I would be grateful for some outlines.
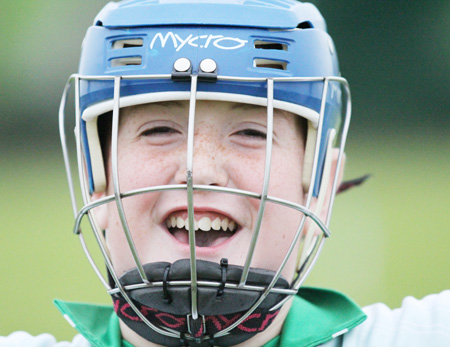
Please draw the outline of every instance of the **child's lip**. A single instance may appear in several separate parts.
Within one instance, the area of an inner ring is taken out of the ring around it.
[[[218,218],[221,220],[227,219],[230,221],[234,221],[238,225],[242,225],[238,218],[233,217],[231,213],[228,213],[222,210],[215,209],[210,207],[194,207],[194,220],[199,221],[204,217],[208,217],[212,220]],[[172,216],[180,217],[185,220],[188,218],[188,212],[187,207],[181,207],[177,208],[174,208],[167,212],[161,220],[161,223],[164,223]]]
[[[194,213],[194,229],[202,231],[225,231],[232,232],[236,231],[239,227],[235,220],[220,214],[208,212],[209,213]],[[181,211],[170,214],[166,220],[166,225],[169,229],[174,228],[184,229],[189,230],[189,220],[187,211]]]
[[[209,208],[194,207],[194,218],[196,226],[196,249],[201,249],[203,250],[216,248],[225,244],[237,234],[242,229],[239,223],[227,213]],[[185,246],[189,246],[189,240],[188,231],[189,227],[185,228],[185,226],[188,221],[188,215],[187,208],[177,208],[167,213],[163,223],[165,228],[172,237]],[[183,224],[181,228],[174,227],[174,228],[168,226],[171,222],[172,217],[179,218],[180,226]],[[217,228],[217,220],[221,223],[219,231]],[[212,222],[216,223],[213,229]],[[230,230],[230,225],[231,224],[232,230]]]

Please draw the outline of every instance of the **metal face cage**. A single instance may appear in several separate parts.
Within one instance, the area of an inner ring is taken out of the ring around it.
[[[74,74],[69,78],[62,97],[59,114],[61,140],[75,222],[73,232],[78,236],[84,251],[94,270],[109,294],[114,295],[120,293],[140,320],[154,332],[172,338],[198,342],[198,338],[190,330],[190,324],[206,319],[200,312],[198,294],[201,288],[222,288],[255,293],[257,298],[240,318],[212,335],[207,335],[205,339],[216,339],[233,333],[261,304],[271,293],[280,294],[284,297],[269,308],[270,313],[276,311],[298,291],[315,262],[322,248],[324,241],[330,234],[328,229],[350,120],[351,107],[349,87],[345,79],[338,77],[327,77],[297,78],[293,77],[257,78],[242,78],[217,75],[217,82],[261,83],[266,92],[265,105],[267,109],[267,131],[263,183],[260,191],[255,192],[232,188],[194,184],[194,133],[196,101],[205,98],[207,94],[198,90],[199,75],[189,75],[190,91],[182,96],[189,104],[186,163],[186,184],[179,184],[144,187],[129,191],[122,191],[119,181],[118,158],[118,135],[120,111],[122,104],[121,85],[128,80],[150,81],[155,80],[171,80],[172,75],[92,76]],[[278,83],[307,83],[316,82],[322,84],[322,97],[317,119],[307,120],[317,134],[311,155],[312,159],[308,190],[304,206],[269,194],[270,170],[272,162],[274,107],[274,86]],[[171,190],[185,191],[186,195],[189,225],[188,235],[190,252],[189,265],[190,278],[185,280],[151,281],[137,251],[123,205],[123,200],[134,196]],[[236,195],[260,201],[256,224],[242,269],[239,280],[234,282],[224,282],[201,279],[197,277],[199,260],[196,253],[194,219],[194,205],[195,193],[202,191]],[[108,81],[113,84],[111,150],[113,194],[96,200],[92,199],[83,132],[83,120],[80,104],[80,84],[84,81]],[[248,283],[252,260],[267,203],[280,205],[303,214],[290,246],[277,270],[272,273],[269,283],[257,285]],[[176,330],[159,326],[150,321],[130,296],[133,291],[145,288],[175,288],[180,286],[189,287],[190,312],[187,318],[188,333],[183,334]],[[98,227],[92,212],[96,207],[109,203],[115,203],[125,236],[134,261],[139,280],[136,284],[123,284],[120,275],[114,267],[103,231]],[[82,192],[81,208],[77,201],[71,170],[69,148],[66,138],[66,117],[65,110],[69,92],[73,86],[75,97],[75,133],[79,180]],[[87,218],[112,280],[106,279],[92,257],[85,240],[80,223]],[[324,124],[332,85],[341,92],[342,124],[336,129]],[[290,257],[298,251],[297,272],[287,288],[280,288],[277,284]],[[331,152],[334,147],[338,152],[335,174],[330,188],[324,181],[328,181],[330,170]],[[322,206],[326,189],[332,192],[327,206]],[[318,210],[311,210],[312,199],[318,199]],[[320,209],[326,209],[326,219],[322,220],[319,216]],[[306,232],[305,226],[308,219],[314,223]]]

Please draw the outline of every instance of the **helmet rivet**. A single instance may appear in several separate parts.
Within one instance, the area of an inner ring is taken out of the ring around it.
[[[200,70],[203,72],[208,73],[212,73],[217,70],[217,65],[215,61],[211,59],[208,58],[201,61],[200,66]]]
[[[174,70],[177,72],[185,72],[189,70],[191,66],[191,63],[189,59],[185,58],[180,58],[176,60],[174,64]]]

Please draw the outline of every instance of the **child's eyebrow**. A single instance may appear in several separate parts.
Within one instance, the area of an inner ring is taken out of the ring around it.
[[[258,105],[241,103],[234,103],[232,107],[231,106],[231,110],[264,110],[264,113],[266,113],[267,107]],[[276,108],[274,108],[274,115],[288,116],[291,113],[288,111]]]

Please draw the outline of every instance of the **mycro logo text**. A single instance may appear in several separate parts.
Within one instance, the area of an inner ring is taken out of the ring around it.
[[[153,38],[150,44],[150,49],[154,49],[153,48],[157,42],[158,42],[162,48],[166,48],[166,44],[172,44],[176,51],[180,51],[184,46],[189,45],[195,47],[203,48],[207,48],[212,45],[217,48],[223,50],[231,50],[238,49],[244,46],[248,41],[237,38],[231,37],[226,37],[222,35],[206,35],[194,36],[191,34],[185,38],[181,38],[178,34],[174,34],[173,32],[169,32],[164,35],[161,33],[157,33]]]

